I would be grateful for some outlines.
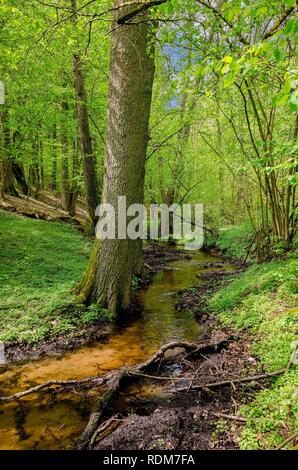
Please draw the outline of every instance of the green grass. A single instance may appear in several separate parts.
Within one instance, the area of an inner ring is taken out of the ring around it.
[[[220,318],[223,323],[235,329],[246,329],[250,332],[252,340],[252,353],[259,358],[259,368],[268,371],[273,371],[284,367],[288,364],[292,351],[291,342],[298,339],[298,261],[296,252],[289,255],[283,259],[273,261],[260,265],[253,265],[230,284],[226,286],[212,296],[209,302],[210,310]],[[254,401],[241,410],[247,421],[240,438],[241,449],[275,448],[288,436],[298,430],[298,367],[292,365],[289,371],[279,378],[272,380],[272,387],[257,394]]]
[[[81,325],[93,323],[105,316],[109,316],[107,312],[92,306],[87,309],[80,306],[68,309],[73,300],[73,296],[70,291],[80,279],[86,267],[91,247],[91,243],[69,224],[32,219],[9,213],[0,210],[0,341],[24,341],[28,343],[35,343],[47,338],[52,338],[63,333],[72,333]]]
[[[245,225],[234,226],[227,228],[220,229],[217,236],[215,236],[205,233],[204,246],[208,249],[215,247],[222,252],[223,255],[231,259],[243,260],[246,255],[246,250],[252,241],[253,235],[252,229],[250,225],[243,224]]]

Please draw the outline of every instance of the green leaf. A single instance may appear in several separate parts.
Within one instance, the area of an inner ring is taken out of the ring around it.
[[[206,73],[207,69],[207,66],[200,64],[196,67],[194,74],[195,77],[204,77]]]
[[[296,3],[296,0],[284,0],[287,7],[294,7]]]
[[[228,88],[232,86],[234,84],[236,76],[235,77],[235,73],[230,73],[226,75],[223,81],[223,84],[224,88]]]
[[[289,94],[286,93],[286,94],[279,93],[273,97],[273,105],[275,106],[279,106],[283,105],[287,103],[289,99]]]
[[[230,69],[230,65],[228,64],[224,65],[221,69],[221,73],[224,74],[228,73]]]
[[[297,183],[297,176],[295,175],[291,175],[288,177],[288,181],[290,185],[296,185]]]
[[[262,16],[267,12],[267,8],[268,7],[264,6],[262,7],[257,10],[257,15],[255,16]]]
[[[233,22],[234,19],[240,14],[241,10],[240,3],[236,4],[236,2],[233,4],[229,4],[223,8],[223,15],[228,22]]]
[[[174,11],[174,7],[171,1],[166,4],[167,6],[167,12],[168,14],[172,14]]]
[[[230,56],[226,56],[222,58],[222,62],[224,62],[228,64],[232,63],[233,59],[234,58]]]
[[[279,48],[275,48],[274,51],[274,56],[276,61],[279,62],[281,61],[283,57],[283,53],[281,49]]]
[[[287,23],[283,31],[286,36],[288,36],[298,31],[298,19],[296,18],[291,18]]]
[[[290,103],[297,105],[298,105],[298,90],[296,90],[291,94],[290,99]]]
[[[298,109],[298,105],[291,102],[289,102],[289,107],[292,112],[296,112]]]
[[[256,160],[256,164],[259,166],[263,166],[266,162],[266,158],[262,157],[263,158],[260,158]]]

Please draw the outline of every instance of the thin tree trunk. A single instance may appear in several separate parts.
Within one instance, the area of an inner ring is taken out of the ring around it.
[[[20,150],[22,139],[22,137],[18,131],[13,132],[13,144],[11,153],[12,161],[12,169],[13,175],[18,186],[21,190],[24,195],[29,195],[29,188],[27,182],[23,164],[21,163],[20,156]]]
[[[23,165],[16,162],[12,162],[12,171],[16,181],[19,187],[20,187],[23,194],[28,195],[29,193],[29,188],[27,184],[26,178]]]
[[[76,111],[77,121],[80,139],[82,158],[86,197],[88,213],[91,221],[91,229],[94,229],[95,225],[95,214],[96,208],[99,203],[98,187],[97,183],[96,166],[96,158],[94,153],[92,139],[90,130],[87,103],[87,98],[85,90],[85,80],[82,68],[82,60],[77,54],[73,54],[73,70],[74,84],[76,96]],[[76,9],[76,0],[71,0],[71,5],[75,12]]]
[[[0,188],[1,197],[3,197],[7,194],[17,195],[14,185],[13,171],[12,166],[12,162],[10,152],[11,149],[10,132],[7,121],[8,119],[8,114],[5,110],[1,115],[1,151],[1,190]]]
[[[52,190],[55,191],[57,190],[57,145],[56,147],[57,141],[57,128],[56,124],[53,125],[52,136],[52,168],[51,181],[51,185],[50,185]]]
[[[78,195],[78,190],[77,179],[79,171],[79,170],[78,148],[76,139],[74,139],[73,144],[73,153],[72,170],[72,174],[70,190],[69,212],[70,217],[74,217],[76,212],[76,203]]]
[[[68,212],[69,210],[70,201],[69,180],[68,156],[68,139],[66,131],[65,125],[62,126],[61,143],[62,158],[61,165],[61,192],[62,206],[64,210]],[[65,102],[62,103],[63,115],[63,120],[67,119],[65,115],[68,109],[68,104]]]

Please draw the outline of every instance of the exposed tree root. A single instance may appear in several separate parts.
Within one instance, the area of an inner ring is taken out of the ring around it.
[[[149,359],[143,363],[127,369],[118,369],[99,377],[99,376],[88,377],[81,380],[51,380],[41,384],[9,396],[0,397],[0,402],[8,402],[18,400],[32,394],[47,390],[48,389],[54,387],[63,387],[72,385],[81,386],[91,383],[93,385],[100,386],[106,383],[117,385],[113,380],[121,378],[122,374],[126,376],[133,375],[134,372],[140,372],[163,357],[166,351],[175,348],[182,348],[191,353],[200,352],[204,353],[213,347],[213,351],[218,350],[228,343],[227,339],[217,343],[208,343],[201,345],[178,341],[166,344]]]
[[[134,378],[143,377],[160,380],[169,380],[169,377],[163,377],[146,374],[145,372],[157,365],[159,370],[160,362],[168,350],[178,348],[182,348],[189,354],[197,353],[203,357],[207,354],[211,354],[220,350],[225,347],[230,342],[226,339],[216,343],[207,343],[199,345],[181,342],[175,342],[164,345],[152,358],[141,364],[128,368],[123,368],[116,371],[107,384],[107,389],[98,402],[95,410],[91,415],[88,423],[83,433],[78,441],[77,448],[80,449],[92,448],[99,437],[101,433],[101,421],[111,402],[127,384],[132,382]],[[259,380],[280,375],[286,372],[288,368],[283,368],[278,371],[250,376],[237,379],[221,381],[211,383],[196,385],[191,384],[187,387],[174,390],[187,392],[193,389],[201,389],[209,392],[210,388],[214,388]],[[220,416],[225,418],[245,422],[245,418],[228,415]]]
[[[119,425],[124,420],[120,419],[119,419],[115,416],[113,416],[102,424],[97,430],[94,434],[90,442],[90,447],[92,448],[96,442],[101,440],[105,438],[105,437],[113,432]]]
[[[96,439],[94,437],[97,433],[99,426],[104,414],[111,402],[123,388],[124,382],[125,384],[130,383],[138,378],[142,373],[147,371],[157,365],[159,366],[167,351],[178,348],[184,349],[188,354],[197,355],[217,352],[228,345],[230,339],[226,338],[221,341],[198,344],[190,343],[179,341],[169,343],[161,347],[151,358],[144,362],[135,366],[127,368],[122,368],[117,370],[112,374],[110,379],[107,384],[107,389],[98,402],[94,411],[90,416],[89,421],[77,444],[77,449],[91,448]]]
[[[86,384],[92,382],[97,382],[101,379],[98,377],[91,377],[81,380],[61,380],[63,381],[55,380],[51,380],[39,385],[6,397],[0,397],[0,402],[8,402],[18,400],[22,398],[31,394],[37,393],[50,388],[53,387],[73,385],[81,385]]]

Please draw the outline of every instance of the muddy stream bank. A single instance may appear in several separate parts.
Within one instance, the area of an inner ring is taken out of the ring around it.
[[[138,292],[137,300],[141,307],[142,313],[129,324],[120,329],[116,329],[106,343],[95,343],[65,354],[60,357],[50,357],[25,363],[9,365],[0,369],[0,396],[8,395],[54,378],[58,380],[79,379],[90,376],[101,375],[125,365],[134,365],[150,357],[161,345],[174,340],[183,340],[191,342],[199,341],[203,333],[202,326],[190,311],[175,309],[178,298],[178,292],[205,282],[199,275],[226,270],[227,272],[235,270],[234,266],[226,263],[222,264],[220,259],[200,251],[191,253],[191,259],[170,262],[166,270],[156,274],[152,284]],[[49,449],[74,448],[77,439],[83,430],[95,400],[96,393],[89,393],[87,398],[79,393],[60,392],[58,397],[54,391],[38,395],[31,395],[18,402],[0,404],[0,449]],[[133,396],[137,399],[142,396],[158,395],[158,384],[140,384],[127,391],[129,396]],[[122,397],[118,402],[119,410],[127,398]]]

